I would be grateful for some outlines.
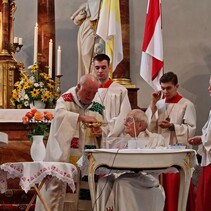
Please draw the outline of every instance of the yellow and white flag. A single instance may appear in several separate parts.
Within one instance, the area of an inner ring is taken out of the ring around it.
[[[106,54],[110,57],[112,66],[112,71],[115,71],[116,66],[122,61],[123,57],[122,37],[121,26],[120,9],[119,4],[119,0],[102,0],[102,4],[96,34],[100,36],[105,42],[106,46]]]

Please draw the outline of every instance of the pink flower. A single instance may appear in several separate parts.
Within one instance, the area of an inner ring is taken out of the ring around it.
[[[25,116],[22,118],[23,124],[28,124],[29,122],[29,118],[26,116]]]

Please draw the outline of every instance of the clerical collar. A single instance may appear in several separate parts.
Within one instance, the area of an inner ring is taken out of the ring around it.
[[[111,85],[113,81],[110,79],[106,82],[106,83],[102,85],[102,83],[99,88],[107,88]]]
[[[170,99],[167,99],[166,97],[165,102],[168,103],[178,103],[182,98],[182,96],[177,93],[175,96]]]
[[[79,102],[81,106],[85,109],[88,108],[91,103],[90,104],[86,104],[81,100],[77,94],[76,94]]]

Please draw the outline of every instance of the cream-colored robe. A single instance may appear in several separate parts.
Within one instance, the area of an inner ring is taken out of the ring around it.
[[[202,156],[201,166],[206,166],[210,164],[211,162],[211,111],[210,111],[208,120],[202,129],[202,135],[201,137],[202,141],[202,145],[199,146],[198,153],[199,154]]]
[[[103,131],[103,136],[106,137],[118,137],[123,132],[124,128],[124,120],[127,116],[127,114],[131,111],[131,107],[130,102],[128,97],[128,93],[127,89],[123,86],[115,82],[114,82],[108,87],[110,88],[99,88],[94,100],[99,103],[103,105],[104,105],[105,109],[104,110],[104,117],[106,124],[102,127]]]
[[[102,121],[102,115],[98,112],[93,110],[93,102],[89,107],[85,109],[80,104],[76,95],[76,87],[73,87],[61,96],[57,102],[55,116],[51,124],[51,127],[46,149],[46,154],[45,161],[54,162],[67,162],[76,163],[79,158],[82,154],[85,145],[94,145],[98,148],[98,144],[96,139],[91,132],[89,128],[85,128],[82,123],[78,121],[79,114],[86,115],[95,116],[97,120]],[[65,184],[58,180],[53,178],[53,180],[47,185],[42,188],[42,194],[46,201],[52,211],[63,211],[63,201],[65,197],[66,188],[66,184]],[[43,206],[37,198],[35,210],[40,211],[45,210]]]
[[[157,179],[151,175],[144,173],[124,173],[120,175],[115,173],[104,177],[99,180],[97,186],[97,199],[96,203],[97,211],[107,211],[106,208],[113,208],[113,211],[129,211],[127,210],[136,211],[162,211],[164,207],[165,198],[165,194],[162,187]],[[143,138],[150,138],[148,144],[145,140],[145,148],[152,148],[161,146],[165,146],[165,142],[162,136],[158,134],[152,133],[147,130],[138,134],[137,140]]]
[[[98,16],[98,12],[100,4],[100,0],[88,0],[86,3],[82,4],[78,10],[73,14],[71,18],[74,22],[76,25],[80,25],[78,33],[77,43],[78,49],[78,81],[82,75],[90,73],[91,71],[90,65],[93,64],[91,60],[94,52],[95,43],[97,45],[102,40],[98,36],[96,40],[95,37],[95,28],[97,23],[96,23]],[[104,49],[103,48],[102,52],[97,52],[99,53],[103,53]]]
[[[156,132],[162,135],[166,141],[166,145],[173,144],[180,144],[187,145],[187,141],[190,137],[194,136],[196,128],[196,112],[193,103],[188,100],[184,98],[182,98],[178,103],[174,103],[168,104],[165,103],[165,100],[161,100],[157,102],[157,110],[153,116],[152,115],[152,111],[150,107],[147,109],[146,114],[148,118],[149,122],[149,130],[152,132]],[[158,120],[165,120],[169,115],[170,121],[170,122],[174,124],[175,130],[176,131],[171,131],[167,128],[163,129],[157,125]]]

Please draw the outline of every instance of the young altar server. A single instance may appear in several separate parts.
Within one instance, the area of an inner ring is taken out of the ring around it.
[[[166,72],[160,79],[161,91],[159,91],[152,93],[151,102],[149,107],[146,112],[149,122],[149,130],[152,132],[157,132],[163,136],[167,145],[179,144],[186,145],[188,144],[187,139],[194,136],[196,128],[196,113],[195,108],[192,102],[180,95],[177,91],[179,87],[177,75],[172,72]],[[163,184],[166,194],[166,198],[165,211],[177,211],[178,198],[179,190],[179,173],[171,173],[169,174],[164,174],[163,179]],[[191,183],[189,197],[191,197],[189,200],[190,210],[194,210],[194,197],[193,186]]]
[[[207,122],[202,129],[202,135],[200,136],[196,136],[189,139],[188,142],[192,145],[199,145],[198,154],[202,155],[201,166],[202,166],[201,173],[197,188],[196,197],[196,211],[210,211],[211,209],[211,202],[210,197],[211,191],[210,186],[211,188],[211,150],[210,152],[211,146],[211,112],[210,110],[209,116]],[[211,97],[211,77],[209,81],[209,85],[208,89]]]
[[[104,113],[103,113],[105,120],[108,124],[102,127],[104,137],[117,137],[122,133],[124,129],[123,122],[131,108],[130,102],[128,96],[128,92],[126,88],[118,83],[113,81],[109,78],[110,68],[110,58],[105,54],[98,54],[93,58],[94,73],[98,80],[100,84],[100,86],[97,93],[95,97],[95,100],[104,106]]]

